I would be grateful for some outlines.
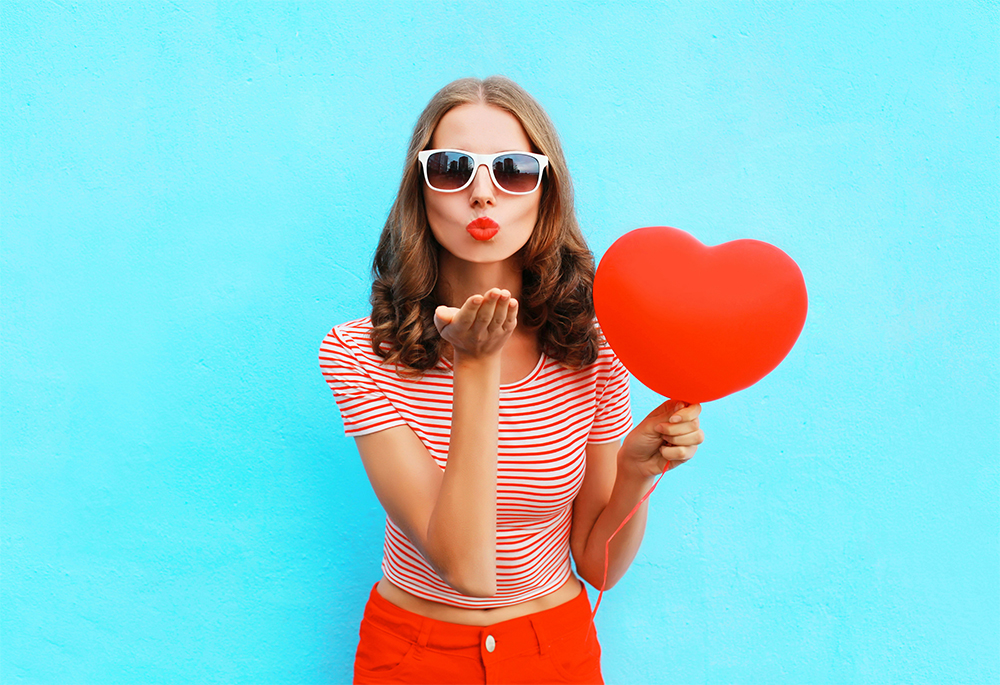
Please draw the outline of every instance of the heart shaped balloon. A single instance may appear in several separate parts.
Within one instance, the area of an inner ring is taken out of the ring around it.
[[[780,249],[758,240],[739,240],[709,247],[685,232],[669,227],[646,227],[626,233],[607,250],[598,267],[594,287],[594,302],[598,319],[606,339],[626,368],[648,387],[665,396],[690,402],[703,402],[717,399],[752,385],[773,370],[791,350],[803,327],[807,311],[807,294],[802,274],[796,263]]]

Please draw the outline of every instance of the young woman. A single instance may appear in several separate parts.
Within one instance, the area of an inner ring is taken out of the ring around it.
[[[582,579],[599,589],[604,579],[606,542],[661,472],[689,460],[704,437],[697,421],[701,406],[667,401],[632,429],[627,372],[601,337],[592,302],[594,263],[576,222],[570,178],[554,128],[537,102],[508,78],[454,81],[436,94],[416,122],[399,193],[383,229],[374,261],[371,316],[334,327],[321,344],[320,363],[376,494],[387,513],[382,577],[373,588],[362,621],[355,665],[355,683],[601,683],[600,652]],[[621,579],[640,546],[646,519],[645,503],[610,543],[605,588]]]

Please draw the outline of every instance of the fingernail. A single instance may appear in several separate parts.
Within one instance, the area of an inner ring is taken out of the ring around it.
[[[682,421],[682,417],[675,415],[669,419],[670,423],[678,423]]]

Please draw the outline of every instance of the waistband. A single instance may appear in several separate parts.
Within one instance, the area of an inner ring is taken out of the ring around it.
[[[392,604],[378,593],[376,583],[372,589],[364,615],[374,626],[428,648],[478,659],[488,637],[492,637],[492,644],[504,646],[504,654],[510,655],[545,652],[546,648],[568,633],[589,629],[592,619],[591,608],[585,587],[575,598],[560,605],[531,614],[486,626],[476,626],[446,622],[422,616]]]

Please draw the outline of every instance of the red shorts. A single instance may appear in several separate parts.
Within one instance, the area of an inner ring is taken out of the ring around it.
[[[573,600],[552,608],[485,627],[455,624],[424,617],[396,606],[383,598],[373,586],[362,620],[354,673],[354,683],[402,684],[493,683],[603,683],[600,667],[600,649],[595,630],[587,630],[592,626],[591,609],[585,589]]]

